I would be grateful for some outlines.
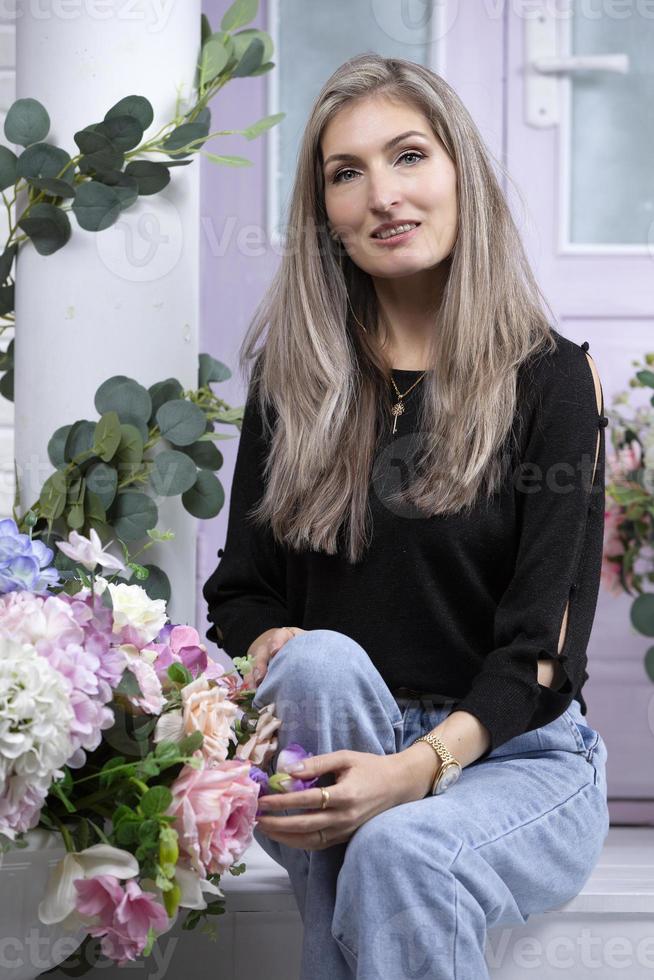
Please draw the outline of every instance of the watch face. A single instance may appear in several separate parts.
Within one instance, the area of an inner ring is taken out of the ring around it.
[[[452,764],[448,764],[443,771],[437,788],[436,793],[440,793],[444,791],[452,785],[459,779],[461,772],[460,766]]]

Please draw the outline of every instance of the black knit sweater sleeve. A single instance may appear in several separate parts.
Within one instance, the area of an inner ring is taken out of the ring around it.
[[[593,621],[599,589],[603,541],[605,490],[605,447],[603,406],[598,416],[594,379],[586,354],[587,344],[580,346],[568,341],[553,355],[545,355],[530,370],[520,456],[512,470],[518,528],[518,540],[514,573],[495,611],[493,644],[468,692],[455,708],[474,714],[491,733],[491,744],[481,759],[510,738],[553,721],[565,711],[585,679],[586,649]],[[555,689],[537,683],[537,661],[539,657],[558,658],[563,668],[563,682]],[[557,653],[565,609],[570,604],[563,648]],[[593,473],[599,433],[599,452],[594,478]]]
[[[285,590],[285,555],[267,527],[259,528],[247,515],[259,501],[264,491],[263,475],[267,446],[262,420],[250,382],[232,483],[225,547],[218,552],[220,562],[203,587],[203,594],[208,606],[207,617],[212,624],[206,635],[231,657],[244,656],[253,640],[267,629],[288,624]]]

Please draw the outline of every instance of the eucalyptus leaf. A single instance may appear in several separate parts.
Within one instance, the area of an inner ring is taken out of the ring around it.
[[[256,138],[280,122],[286,115],[286,113],[276,113],[278,114],[269,115],[265,117],[243,130],[243,135],[249,140]]]
[[[13,283],[9,285],[0,286],[0,317],[14,310],[15,306],[15,287]]]
[[[184,492],[195,484],[197,473],[197,469],[193,461],[184,453],[174,450],[164,450],[155,456],[149,476],[151,486],[154,493],[159,496],[175,496]]]
[[[115,410],[110,410],[103,413],[96,427],[93,448],[96,455],[105,462],[109,462],[116,452],[121,440],[121,420]]]
[[[94,180],[89,181],[78,185],[72,209],[81,228],[91,231],[98,231],[106,229],[115,223],[121,213],[121,200],[118,194],[111,188]]]
[[[209,519],[215,517],[223,507],[225,499],[224,489],[215,475],[207,470],[199,470],[196,482],[192,488],[182,494],[182,502],[186,510],[193,516],[200,519]]]
[[[198,441],[188,446],[181,447],[181,451],[187,454],[193,461],[198,468],[210,470],[214,471],[221,468],[223,464],[223,457],[218,448],[208,441]]]
[[[243,167],[252,166],[252,161],[244,157],[232,155],[219,155],[208,152],[204,154],[206,158],[215,163],[235,167]]]
[[[0,379],[0,395],[1,395],[8,400],[13,402],[14,398],[14,369],[10,368]]]
[[[170,181],[170,174],[166,164],[144,160],[138,160],[129,162],[125,169],[125,174],[135,179],[138,185],[139,195],[144,196],[155,194],[162,190]]]
[[[86,454],[93,450],[94,436],[97,423],[86,420],[78,420],[72,425],[68,434],[64,448],[64,456],[67,461],[70,462],[80,455]]]
[[[95,131],[107,137],[113,146],[122,152],[127,152],[137,147],[143,138],[143,129],[138,120],[134,116],[126,115],[114,115],[95,126]]]
[[[168,401],[183,398],[183,389],[181,383],[176,379],[171,377],[160,382],[153,384],[148,390],[152,403],[152,410],[149,422],[151,424],[155,424],[156,413],[160,407]]]
[[[167,602],[170,600],[172,592],[171,585],[168,577],[162,569],[153,564],[148,564],[144,566],[149,572],[148,576],[144,581],[142,586],[151,599],[162,599]]]
[[[258,0],[234,0],[222,17],[221,28],[224,31],[234,31],[243,26],[249,23],[256,17],[258,10]]]
[[[202,85],[206,86],[223,71],[230,58],[230,54],[220,40],[216,37],[212,37],[203,45],[200,67]]]
[[[52,254],[64,246],[71,236],[71,227],[67,214],[58,207],[44,202],[40,202],[31,206],[27,216],[17,222],[18,226],[26,233],[33,243],[37,252],[42,255]]]
[[[14,367],[14,339],[12,338],[9,343],[5,352],[0,353],[0,370],[7,370]]]
[[[123,422],[123,416],[131,416],[136,417],[147,423],[150,417],[152,409],[152,401],[147,389],[133,379],[118,375],[110,378],[101,384],[96,393],[94,403],[97,411],[102,415],[108,412],[115,412]]]
[[[205,431],[206,417],[203,411],[197,405],[182,399],[177,399],[168,402],[161,406],[156,414],[156,421],[162,436],[174,445],[179,446],[189,445],[196,441]]]
[[[188,144],[201,139],[204,140],[207,135],[204,125],[197,123],[184,123],[174,129],[163,142],[162,146],[168,152],[182,149]],[[199,148],[196,145],[195,149]]]
[[[96,179],[112,188],[119,198],[121,209],[124,210],[133,204],[139,197],[139,182],[135,177],[118,170],[96,171]]]
[[[0,145],[0,190],[4,190],[17,182],[17,164],[18,158],[16,154],[6,146]]]
[[[115,468],[104,462],[99,462],[94,464],[87,470],[86,477],[86,483],[88,488],[99,500],[106,512],[115,499],[117,489],[118,475]]]
[[[255,38],[259,39],[263,47],[261,61],[266,62],[272,58],[274,47],[273,41],[270,35],[262,31],[255,28],[247,28],[232,35],[234,47],[234,54],[238,61],[243,55],[247,49],[251,41]]]
[[[232,77],[246,77],[259,68],[263,62],[264,46],[262,40],[258,37],[253,37],[241,58],[232,72]]]
[[[275,66],[275,62],[268,62],[263,64],[257,69],[250,73],[252,77],[260,76],[272,70]]]
[[[121,441],[112,462],[118,473],[120,480],[130,478],[140,467],[143,457],[144,443],[139,432],[134,426],[121,423]]]
[[[202,13],[201,16],[201,45],[204,45],[212,33],[210,22],[206,14]]]
[[[66,425],[55,430],[48,443],[47,449],[49,460],[56,469],[61,469],[67,467],[67,461],[65,457],[65,444],[72,425]]]
[[[69,508],[66,518],[68,526],[72,529],[78,531],[84,526],[85,520],[84,508],[82,504],[76,504]]]
[[[19,155],[17,163],[17,176],[21,178],[43,178],[47,177],[56,178],[71,163],[71,158],[65,150],[47,143],[34,143],[27,148]],[[64,179],[70,184],[74,176],[74,167],[68,167]]]
[[[147,494],[132,490],[126,490],[118,493],[115,501],[111,508],[110,519],[117,535],[125,542],[137,541],[145,535],[147,530],[155,527],[158,519],[158,512],[156,504]]]
[[[11,271],[13,263],[17,253],[18,247],[17,243],[13,243],[7,247],[0,257],[0,282],[4,282],[8,277]]]
[[[199,360],[198,387],[203,387],[211,382],[220,382],[231,378],[231,370],[225,365],[206,353],[200,353]]]
[[[34,98],[24,98],[15,101],[9,109],[5,118],[4,129],[5,136],[10,143],[26,146],[45,139],[50,129],[50,118],[44,106]]]
[[[46,193],[50,196],[62,198],[71,198],[75,196],[75,190],[73,186],[65,180],[52,177],[46,177],[44,178],[29,178],[29,184],[37,189]]]
[[[152,123],[154,118],[154,114],[152,106],[148,99],[142,96],[136,95],[132,95],[123,98],[117,103],[109,109],[104,118],[105,122],[114,117],[127,116],[133,117],[139,124],[142,131],[147,130]]]
[[[65,475],[62,471],[58,470],[47,478],[41,490],[39,501],[41,513],[43,517],[54,520],[61,516],[66,505],[67,493],[67,483]]]
[[[92,520],[102,523],[106,521],[106,510],[100,497],[90,489],[88,478],[89,474],[95,467],[91,467],[87,472],[87,490],[85,498],[85,512],[88,520]],[[103,466],[107,464],[96,464]]]

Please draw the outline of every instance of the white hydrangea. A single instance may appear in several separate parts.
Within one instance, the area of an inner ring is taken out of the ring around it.
[[[27,784],[42,784],[51,780],[55,772],[66,763],[72,752],[70,732],[74,719],[74,712],[69,700],[67,680],[30,644],[17,642],[0,634],[0,796],[9,791],[9,780],[13,777]]]

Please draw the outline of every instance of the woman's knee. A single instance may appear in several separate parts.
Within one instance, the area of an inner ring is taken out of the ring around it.
[[[352,671],[357,656],[367,656],[362,647],[347,635],[331,629],[313,629],[297,635],[287,641],[268,662],[268,673],[264,679],[264,684],[269,674],[279,679],[284,675],[284,682],[295,684],[305,689],[315,684],[328,685],[333,681],[341,685],[343,670]]]

